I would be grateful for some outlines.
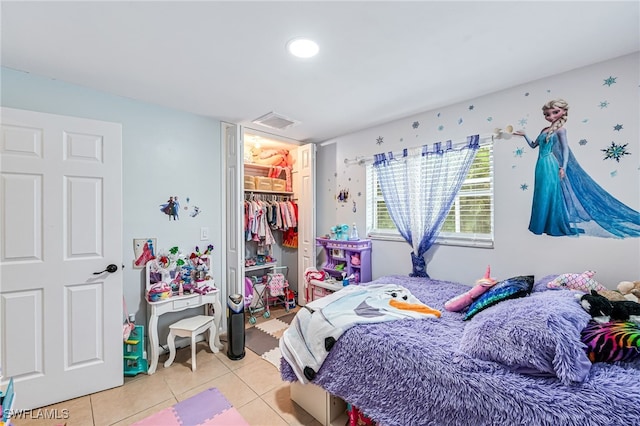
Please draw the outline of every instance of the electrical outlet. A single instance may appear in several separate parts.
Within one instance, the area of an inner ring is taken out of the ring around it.
[[[200,240],[202,241],[209,240],[209,228],[207,227],[201,227],[200,234]]]

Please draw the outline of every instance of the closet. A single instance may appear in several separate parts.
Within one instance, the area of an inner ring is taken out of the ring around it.
[[[298,201],[293,186],[298,146],[253,133],[244,132],[243,141],[243,189],[244,193],[243,210],[244,256],[244,275],[254,282],[259,282],[268,273],[276,272],[284,274],[293,290],[297,291],[296,281],[298,256]]]
[[[286,275],[290,289],[297,294],[297,304],[305,305],[304,270],[316,264],[315,227],[315,145],[305,144],[224,122],[222,130],[225,150],[226,174],[225,178],[226,280],[222,296],[225,301],[231,293],[245,294],[245,277],[260,276],[272,272],[272,266],[280,267],[277,271]],[[263,203],[264,209],[260,214],[271,214],[271,222],[252,223],[253,227],[246,227],[250,217],[244,208],[251,206],[254,210],[259,203]],[[280,223],[273,215],[278,207],[280,215]],[[294,218],[296,227],[289,226]],[[283,157],[287,158],[286,163],[281,162]],[[253,230],[260,231],[254,236]]]

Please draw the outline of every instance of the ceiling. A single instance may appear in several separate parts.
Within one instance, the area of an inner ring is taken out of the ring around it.
[[[390,1],[282,1],[196,1],[192,2],[110,1],[39,2],[1,1],[1,66],[24,71],[126,97],[239,124],[303,142],[319,142],[411,115],[427,111],[640,50],[640,14],[638,1],[530,1],[412,1],[408,2]],[[321,46],[318,56],[304,60],[287,55],[285,44],[297,35],[313,38]],[[271,110],[298,123],[280,132],[250,122]]]

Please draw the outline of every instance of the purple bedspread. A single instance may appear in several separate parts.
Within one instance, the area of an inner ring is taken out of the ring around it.
[[[556,377],[537,377],[516,373],[492,361],[484,361],[461,355],[457,348],[467,322],[462,321],[463,314],[448,312],[443,307],[445,301],[469,289],[463,284],[401,276],[379,278],[376,283],[394,283],[406,287],[424,303],[443,312],[440,319],[405,320],[356,326],[346,331],[335,344],[313,382],[357,407],[384,426],[437,425],[532,425],[621,426],[640,425],[640,363],[594,364],[585,383],[564,385]],[[284,381],[295,381],[295,375],[284,359],[281,370]]]

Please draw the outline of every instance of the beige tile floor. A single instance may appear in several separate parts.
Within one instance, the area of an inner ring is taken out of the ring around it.
[[[109,425],[126,426],[211,387],[219,389],[250,425],[260,426],[301,425],[321,425],[312,416],[290,400],[289,384],[281,380],[279,372],[273,365],[247,349],[243,360],[233,361],[226,356],[226,349],[213,355],[205,342],[199,342],[197,348],[197,372],[191,372],[191,350],[189,346],[177,350],[176,359],[169,368],[164,368],[163,363],[168,355],[161,355],[156,373],[152,375],[140,374],[134,377],[126,377],[123,386],[107,390],[50,406],[46,409],[68,410],[69,418],[65,420],[23,419],[13,419],[12,424],[16,426],[49,426],[64,424],[68,426],[104,426]],[[287,314],[284,310],[272,309],[272,318]],[[267,320],[258,316],[258,323]]]

